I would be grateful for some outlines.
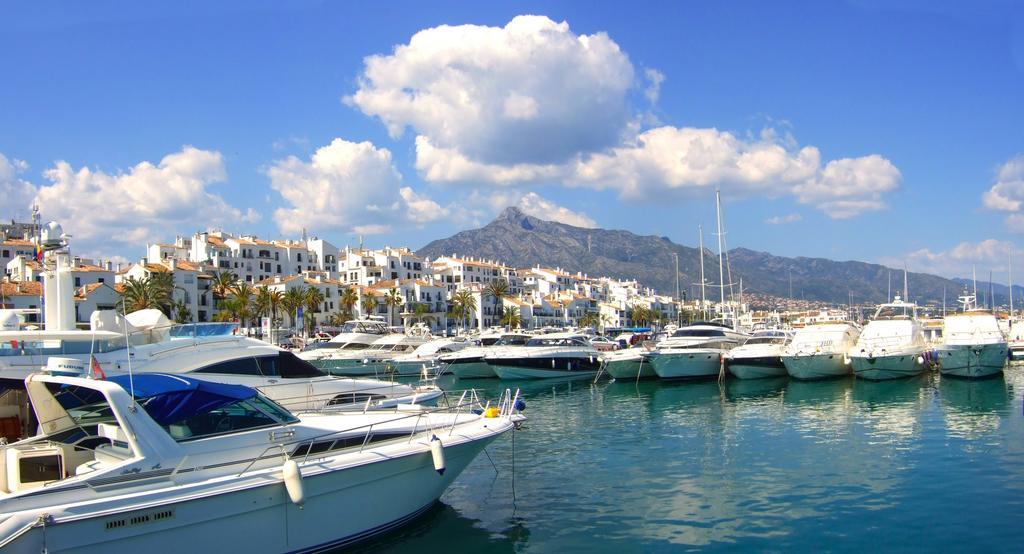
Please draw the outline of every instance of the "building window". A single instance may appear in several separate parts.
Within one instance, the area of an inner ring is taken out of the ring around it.
[[[302,255],[301,253],[297,253],[297,260],[298,262],[302,262]]]
[[[76,276],[75,278],[74,276],[74,286],[76,287],[80,287],[81,285],[81,278]],[[77,310],[77,305],[76,308]]]

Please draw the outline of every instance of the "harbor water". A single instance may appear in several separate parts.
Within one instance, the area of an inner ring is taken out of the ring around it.
[[[769,551],[862,551],[871,550],[1018,551],[1024,536],[1024,418],[1022,414],[1023,367],[1009,367],[1003,376],[979,382],[941,378],[936,372],[905,380],[870,382],[851,379],[811,382],[780,379],[715,382],[513,382],[492,380],[440,382],[445,388],[479,387],[494,396],[506,387],[521,387],[527,403],[528,425],[493,446],[464,472],[430,512],[399,530],[359,547],[362,552],[660,552],[690,550]]]

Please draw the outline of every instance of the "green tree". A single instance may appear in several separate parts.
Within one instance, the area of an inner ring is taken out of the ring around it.
[[[592,311],[588,311],[579,317],[577,324],[580,328],[592,327],[597,328],[600,324],[600,316],[599,312]]]
[[[493,311],[494,317],[500,317],[502,310],[503,299],[509,295],[509,284],[505,279],[501,278],[489,282],[485,287],[483,291],[485,295],[491,298],[494,303]]]
[[[304,300],[303,304],[308,331],[311,333],[315,322],[315,314],[321,312],[321,306],[325,299],[323,292],[318,287],[312,286],[305,289],[303,296]]]
[[[305,287],[297,287],[289,289],[285,292],[281,302],[282,308],[289,317],[293,330],[296,327],[297,321],[296,321],[298,309],[305,305]]]
[[[248,283],[241,282],[234,285],[229,291],[231,298],[235,301],[236,317],[240,319],[242,327],[248,327],[251,320],[254,316],[254,312],[253,300],[256,293],[255,289]]]
[[[375,311],[378,305],[378,299],[372,294],[366,292],[361,301],[361,308],[364,318],[369,318]]]
[[[463,328],[468,324],[468,320],[477,308],[477,303],[475,297],[469,289],[463,288],[456,291],[452,297],[452,313],[460,322],[464,324]]]
[[[182,298],[173,303],[174,320],[179,323],[188,323],[192,322],[192,314],[191,307]]]
[[[511,306],[504,308],[503,314],[501,318],[501,323],[509,329],[519,328],[522,324],[522,320],[518,308]]]
[[[392,325],[396,325],[395,320],[392,316],[392,309],[402,305],[403,299],[400,292],[397,288],[391,288],[384,296],[384,302],[388,309],[389,318]]]
[[[166,288],[162,283],[156,283],[149,277],[138,279],[129,276],[122,284],[120,294],[119,307],[122,311],[131,312],[146,309],[159,309],[167,312],[171,302],[171,289]]]
[[[651,310],[645,306],[637,304],[632,307],[631,315],[631,319],[634,325],[639,327],[651,321]]]
[[[212,282],[210,286],[210,290],[215,300],[225,299],[231,289],[238,281],[238,277],[234,272],[224,270],[214,273]]]
[[[340,295],[339,298],[339,306],[345,319],[342,323],[353,317],[353,311],[359,300],[358,294],[353,287],[346,287]]]
[[[430,308],[429,304],[423,303],[417,303],[412,306],[412,312],[411,319],[415,322],[421,322],[430,325],[435,320],[434,316],[430,315]]]

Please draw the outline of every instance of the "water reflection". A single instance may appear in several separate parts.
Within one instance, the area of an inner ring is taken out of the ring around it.
[[[1008,550],[1024,509],[1024,422],[1018,388],[1024,386],[1024,369],[1010,367],[1004,380],[968,381],[942,379],[935,374],[887,382],[856,381],[852,378],[809,382],[780,379],[679,382],[500,381],[438,382],[447,389],[468,384],[491,396],[504,389],[519,387],[527,403],[528,425],[516,435],[515,503],[512,498],[511,437],[502,438],[487,449],[495,466],[483,455],[473,462],[442,498],[443,504],[406,529],[364,548],[362,552],[452,549],[483,552],[620,551],[665,551],[685,547],[757,550],[797,550],[826,540],[832,550],[870,549],[882,535],[889,547],[941,549],[967,536],[979,549]],[[865,520],[877,531],[865,534]]]
[[[967,380],[951,378],[942,378],[940,384],[940,396],[944,413],[948,436],[970,439],[982,437],[996,431],[1012,400],[1012,396],[1007,387],[1004,377],[1001,374],[993,378],[982,380]]]

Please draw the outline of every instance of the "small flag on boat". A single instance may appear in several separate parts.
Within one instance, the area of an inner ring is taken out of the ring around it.
[[[106,379],[105,373],[102,369],[98,361],[95,357],[91,355],[91,365],[93,376],[94,378],[102,380]]]

